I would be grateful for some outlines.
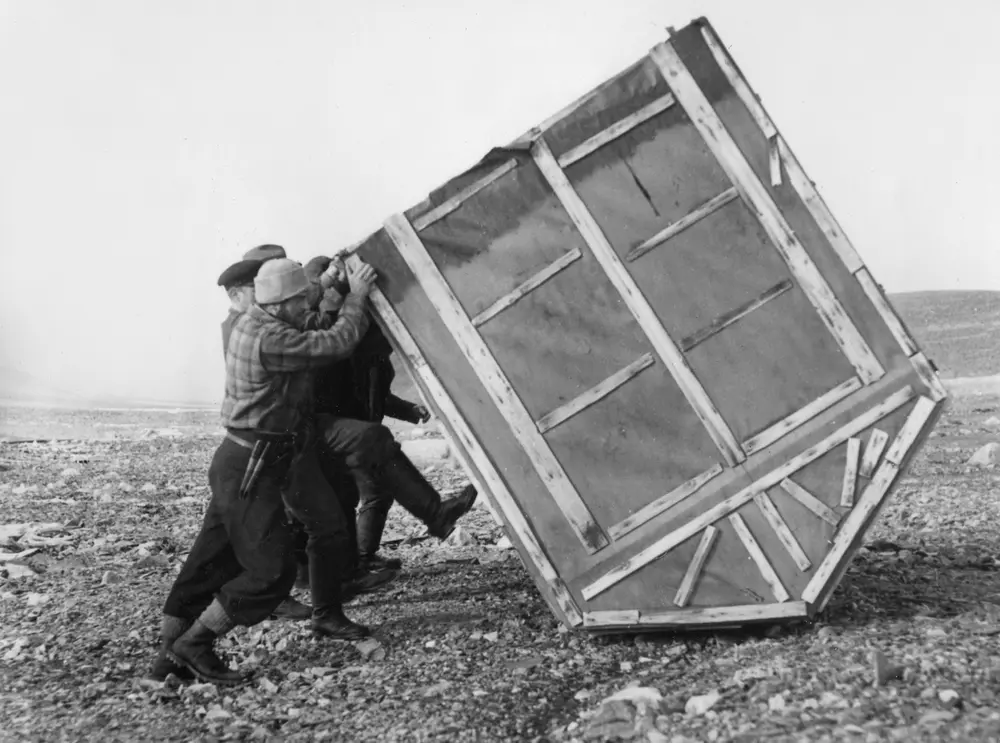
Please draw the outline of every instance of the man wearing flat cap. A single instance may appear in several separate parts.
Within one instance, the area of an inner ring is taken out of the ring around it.
[[[222,324],[222,333],[224,354],[228,347],[228,343],[232,328],[239,316],[246,312],[254,301],[254,280],[263,262],[258,259],[244,259],[233,264],[223,271],[218,280],[218,285],[224,288],[230,300],[231,305],[226,318]]]
[[[361,265],[349,275],[350,293],[330,330],[302,331],[309,283],[301,266],[287,259],[274,259],[262,265],[255,279],[256,302],[234,323],[226,360],[226,381],[222,415],[227,432],[208,469],[212,495],[199,533],[165,603],[159,656],[153,667],[175,665],[186,669],[205,682],[231,685],[245,680],[215,654],[215,641],[237,625],[250,626],[267,618],[287,595],[295,579],[296,566],[282,498],[292,460],[303,452],[310,439],[302,415],[312,395],[312,370],[346,358],[358,344],[369,323],[364,305],[376,275],[371,266]],[[366,636],[367,630],[350,622],[339,609],[328,619],[341,628],[354,628],[353,637]]]

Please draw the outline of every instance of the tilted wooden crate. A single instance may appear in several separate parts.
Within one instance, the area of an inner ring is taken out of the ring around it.
[[[353,248],[381,274],[373,301],[383,324],[448,433],[469,475],[489,497],[553,612],[568,625],[597,629],[730,625],[810,616],[825,605],[870,524],[937,417],[945,397],[942,385],[707,21],[698,20],[655,47],[648,56],[448,184]]]

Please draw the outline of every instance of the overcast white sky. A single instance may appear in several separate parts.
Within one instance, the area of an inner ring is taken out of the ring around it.
[[[254,244],[278,241],[302,261],[354,241],[443,182],[643,55],[666,34],[703,14],[712,21],[877,278],[891,291],[930,289],[1000,289],[995,173],[1000,172],[1000,52],[994,35],[1000,24],[1000,2],[734,0],[700,1],[516,0],[492,2],[313,1],[0,0],[0,362],[71,391],[173,400],[218,401],[223,374],[219,325],[228,303],[215,281],[221,270]]]

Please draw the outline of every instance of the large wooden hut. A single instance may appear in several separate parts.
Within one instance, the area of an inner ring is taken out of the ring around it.
[[[943,386],[710,25],[702,19],[673,34],[637,63],[434,192],[426,201],[385,221],[384,227],[352,249],[381,273],[374,301],[381,323],[445,428],[470,477],[489,498],[550,607],[567,626],[597,629],[713,626],[807,617],[824,607],[866,531],[941,410]]]

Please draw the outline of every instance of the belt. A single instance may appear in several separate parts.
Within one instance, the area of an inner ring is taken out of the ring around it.
[[[277,434],[266,432],[247,430],[236,430],[228,429],[224,438],[252,451],[251,452],[239,490],[240,499],[248,497],[252,491],[263,469],[266,465],[275,463],[289,454],[294,446],[296,438],[293,434]]]
[[[297,438],[295,434],[258,431],[251,429],[227,429],[225,436],[226,439],[238,445],[251,450],[257,441],[264,441],[278,444],[293,445]]]

